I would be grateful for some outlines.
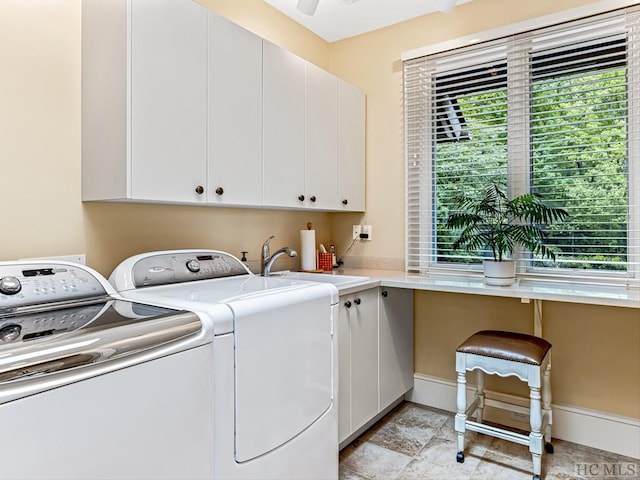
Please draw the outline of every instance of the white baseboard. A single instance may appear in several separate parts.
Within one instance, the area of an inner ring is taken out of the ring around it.
[[[553,418],[552,437],[634,458],[640,458],[640,420],[582,408],[558,404],[553,404]],[[406,400],[427,406],[451,412],[456,412],[456,383],[450,380],[418,374],[414,374],[414,388],[405,396]],[[514,421],[504,412],[497,410],[493,411],[487,410],[486,419],[522,428],[523,424]],[[517,397],[487,391],[487,396],[501,400],[520,404]],[[472,390],[468,388],[468,399],[471,400]]]

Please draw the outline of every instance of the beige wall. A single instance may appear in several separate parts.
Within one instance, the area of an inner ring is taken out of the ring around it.
[[[640,315],[637,309],[550,302],[543,302],[543,336],[553,344],[552,390],[554,403],[604,411],[640,419]],[[533,303],[521,303],[519,299],[502,298],[434,292],[416,292],[414,296],[415,370],[419,373],[455,381],[455,348],[471,334],[481,329],[498,329],[533,334]],[[521,382],[511,379],[488,379],[487,388],[514,394],[529,395]]]
[[[315,223],[319,242],[337,241],[339,250],[347,244],[352,223],[372,223],[375,240],[355,246],[355,256],[392,258],[403,264],[404,246],[404,178],[402,118],[402,73],[400,52],[586,3],[579,0],[516,2],[512,0],[479,0],[457,7],[450,16],[435,14],[330,45],[280,14],[261,0],[198,0],[203,4],[264,37],[329,70],[363,89],[367,96],[367,214],[334,214],[176,206],[87,203],[80,202],[80,0],[0,0],[0,163],[0,190],[1,208],[0,260],[87,252],[88,263],[106,275],[124,257],[143,251],[165,248],[210,247],[234,252],[249,250],[249,259],[257,259],[260,245],[269,234],[278,233],[273,246],[298,245],[298,232],[309,220]],[[545,303],[545,331],[554,345],[554,401],[640,418],[639,379],[640,336],[637,310]],[[531,306],[512,300],[421,292],[416,295],[416,371],[452,379],[453,351],[464,335],[493,325],[523,331],[530,328]]]

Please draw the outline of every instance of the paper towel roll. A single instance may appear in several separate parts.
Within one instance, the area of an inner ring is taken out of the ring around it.
[[[315,230],[301,230],[300,232],[301,270],[315,270],[316,268],[315,234]]]

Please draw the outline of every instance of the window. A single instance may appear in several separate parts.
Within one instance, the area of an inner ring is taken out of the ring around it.
[[[529,251],[514,251],[520,275],[542,277],[564,277],[640,284],[640,8],[632,7],[618,11],[404,62],[407,220],[407,270],[418,272],[476,270],[489,252],[465,252],[452,249],[455,234],[444,226],[458,194],[472,195],[483,191],[489,181],[503,185],[511,197],[532,191],[546,202],[567,209],[570,219],[548,228],[548,243],[556,253],[556,261],[534,256]]]

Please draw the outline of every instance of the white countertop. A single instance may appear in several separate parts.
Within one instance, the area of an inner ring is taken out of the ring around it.
[[[426,276],[399,271],[383,270],[355,269],[343,268],[326,274],[354,275],[369,277],[370,280],[354,284],[350,284],[345,288],[339,288],[341,295],[352,293],[376,286],[383,286],[410,289],[507,297],[534,300],[541,300],[635,308],[640,308],[640,289],[616,286],[591,285],[578,283],[543,281],[537,281],[518,279],[514,285],[507,287],[486,285],[480,276],[444,276],[430,275]]]

